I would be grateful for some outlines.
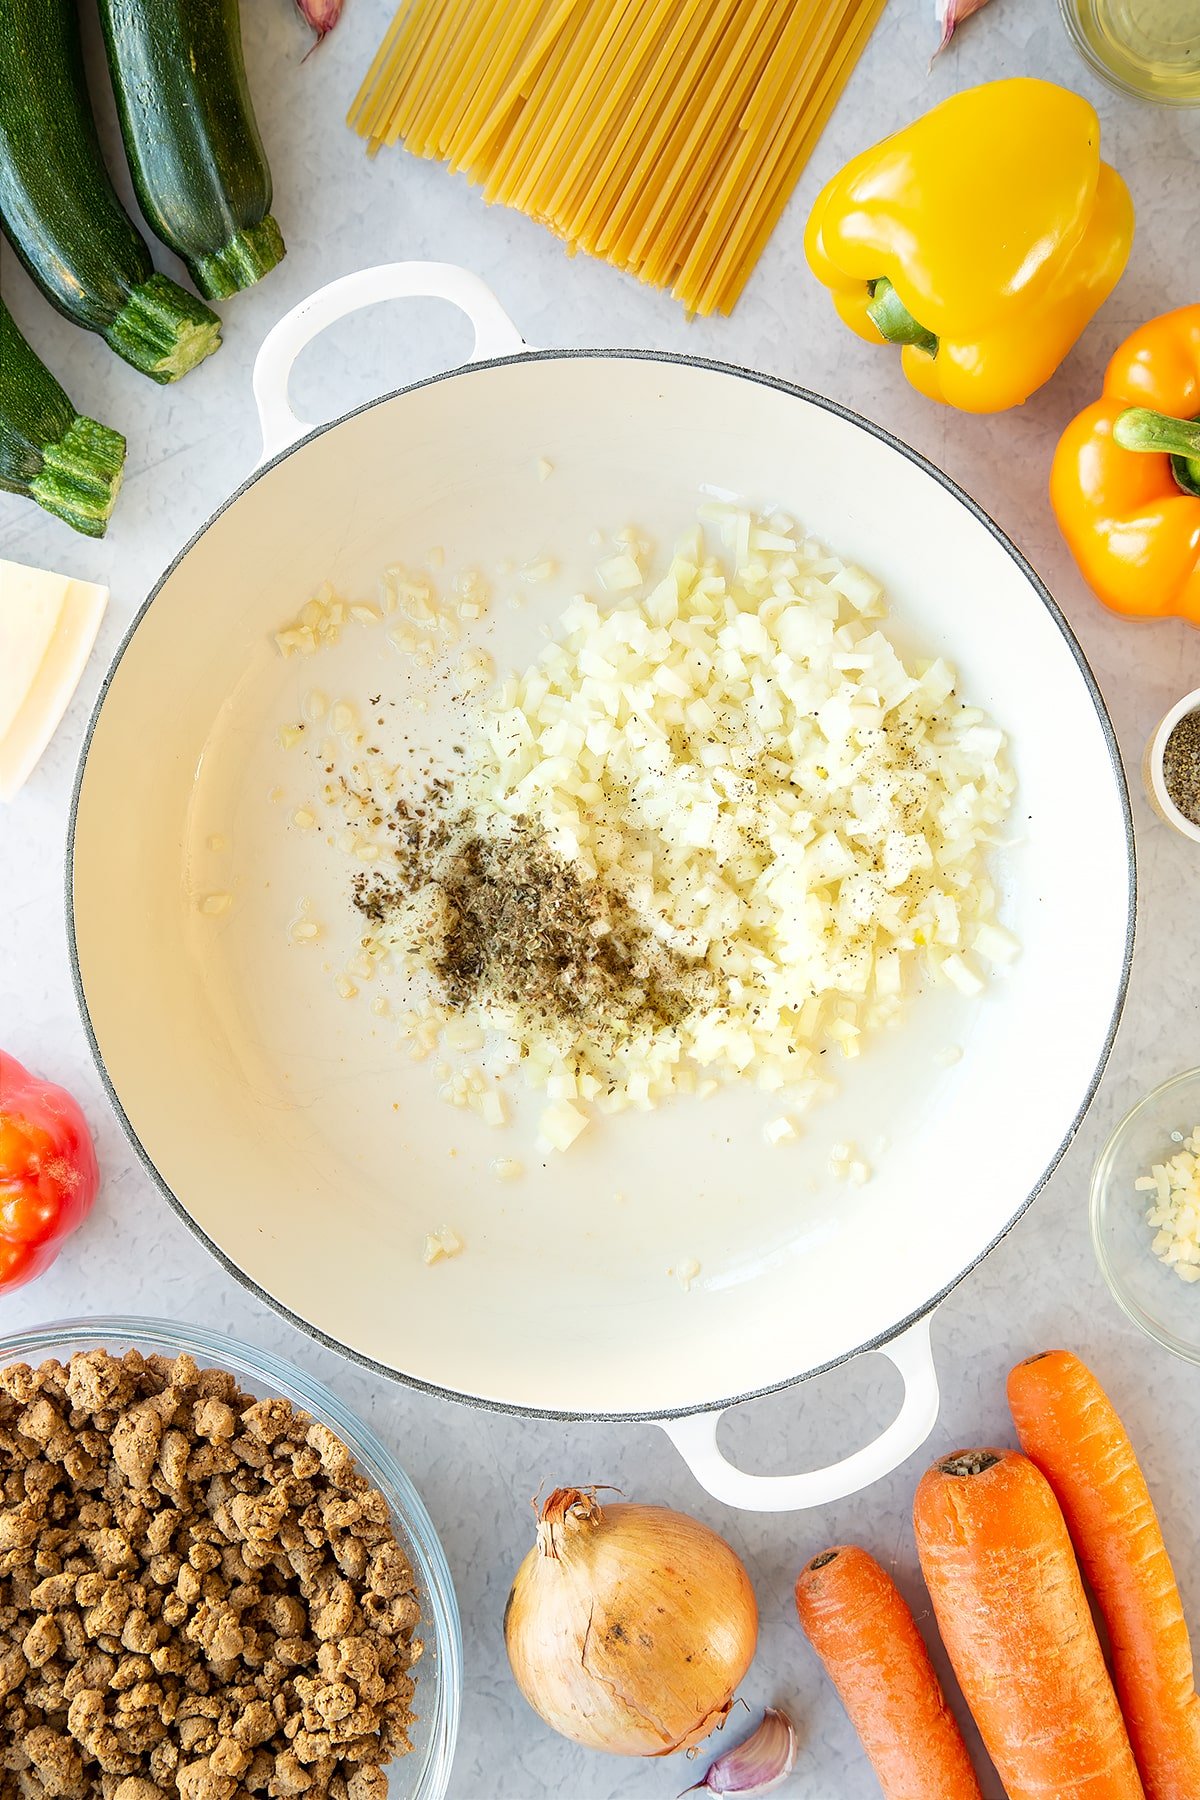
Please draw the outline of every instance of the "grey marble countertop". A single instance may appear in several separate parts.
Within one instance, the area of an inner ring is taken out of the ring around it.
[[[305,31],[286,0],[250,0],[243,8],[252,84],[273,168],[288,259],[263,285],[227,305],[225,350],[177,388],[156,389],[45,307],[9,254],[3,272],[5,300],[85,410],[122,426],[131,441],[127,485],[109,538],[94,546],[9,496],[0,496],[0,555],[109,581],[113,596],[98,648],[64,726],[28,787],[0,817],[0,1043],[77,1092],[97,1130],[106,1181],[95,1215],[42,1280],[0,1303],[0,1330],[80,1313],[142,1312],[201,1320],[288,1356],[328,1382],[394,1447],[424,1496],[445,1544],[463,1612],[467,1676],[453,1800],[587,1800],[676,1794],[693,1777],[686,1764],[638,1764],[581,1752],[544,1728],[519,1699],[504,1661],[500,1622],[511,1573],[530,1542],[529,1496],[543,1483],[602,1476],[636,1495],[688,1507],[723,1531],[747,1559],[762,1607],[761,1649],[743,1691],[751,1707],[778,1702],[798,1721],[801,1757],[784,1793],[813,1800],[866,1800],[877,1791],[848,1725],[792,1620],[791,1584],[803,1558],[826,1542],[855,1537],[889,1563],[923,1619],[908,1509],[923,1455],[856,1499],[798,1517],[733,1514],[705,1498],[655,1427],[522,1422],[386,1385],[308,1340],[229,1279],[156,1195],[104,1100],[71,995],[61,896],[64,823],[82,731],[107,662],[154,578],[256,459],[248,370],[266,329],[288,306],[327,280],[372,261],[420,256],[462,263],[488,281],[531,342],[549,346],[637,345],[696,351],[796,380],[851,405],[919,448],[983,501],[1043,574],[1077,631],[1106,696],[1133,781],[1140,873],[1138,943],[1129,1002],[1102,1089],[1060,1168],[1022,1223],[942,1305],[933,1326],[944,1404],[928,1451],[1010,1436],[1002,1384],[1011,1361],[1046,1342],[1070,1342],[1101,1372],[1137,1439],[1194,1619],[1200,1621],[1195,1496],[1200,1479],[1194,1372],[1143,1340],[1115,1308],[1092,1261],[1085,1205],[1090,1168],[1110,1124],[1152,1083],[1200,1060],[1196,850],[1151,819],[1136,777],[1143,742],[1168,704],[1200,681],[1200,638],[1178,622],[1143,628],[1109,617],[1089,597],[1058,539],[1045,494],[1050,451],[1061,425],[1097,391],[1107,356],[1136,322],[1200,296],[1200,112],[1157,110],[1106,92],[1073,56],[1052,0],[995,0],[928,75],[932,0],[892,0],[733,319],[688,324],[672,301],[584,258],[568,261],[552,238],[523,218],[492,208],[439,167],[392,152],[369,164],[341,117],[391,11],[391,0],[349,0],[340,29],[307,63]],[[802,226],[817,187],[849,155],[960,86],[1016,73],[1051,76],[1089,95],[1103,119],[1103,152],[1129,179],[1139,216],[1128,274],[1057,376],[1018,413],[994,419],[960,417],[916,398],[890,355],[872,354],[843,331],[803,263]],[[899,1380],[882,1358],[866,1357],[808,1385],[747,1406],[726,1425],[729,1448],[758,1473],[815,1466],[864,1442],[895,1410]],[[326,416],[454,361],[467,350],[465,320],[430,301],[344,321],[304,354],[292,392],[301,411]]]

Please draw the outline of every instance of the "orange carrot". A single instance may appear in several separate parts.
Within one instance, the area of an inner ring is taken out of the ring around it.
[[[917,1546],[941,1635],[964,1694],[1010,1800],[1144,1800],[1144,1792],[1094,1626],[1064,1520],[1050,1486],[1032,1462],[1013,1450],[980,1449],[960,1452],[933,1465],[920,1482],[913,1509]]]
[[[1110,1637],[1114,1679],[1148,1800],[1196,1800],[1200,1793],[1200,1699],[1195,1691],[1192,1652],[1177,1586],[1148,1487],[1119,1416],[1094,1376],[1076,1356],[1060,1349],[1030,1359],[1011,1370],[1007,1396],[1023,1449],[1049,1480],[1065,1516],[1081,1564],[1099,1603]]]
[[[982,1800],[981,1791],[955,1718],[950,1712],[924,1642],[903,1597],[878,1563],[864,1549],[850,1544],[828,1549],[808,1563],[796,1581],[795,1598],[801,1626],[821,1659],[858,1734],[888,1800]]]

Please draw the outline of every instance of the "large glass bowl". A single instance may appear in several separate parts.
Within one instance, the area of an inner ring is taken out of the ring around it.
[[[1200,1363],[1200,1282],[1187,1283],[1152,1253],[1153,1228],[1146,1221],[1149,1196],[1134,1187],[1138,1178],[1179,1150],[1172,1133],[1190,1134],[1200,1122],[1200,1069],[1192,1069],[1169,1079],[1148,1093],[1117,1126],[1097,1161],[1091,1187],[1091,1228],[1098,1262],[1114,1296],[1129,1318],[1160,1345],[1194,1363]]]
[[[254,1397],[284,1397],[335,1432],[352,1452],[361,1471],[387,1500],[397,1541],[407,1553],[416,1576],[424,1652],[414,1671],[417,1685],[413,1705],[418,1717],[410,1735],[414,1749],[388,1766],[388,1800],[442,1800],[447,1791],[460,1713],[462,1686],[462,1646],[458,1607],[444,1551],[420,1497],[387,1448],[327,1389],[305,1373],[268,1353],[202,1327],[127,1316],[61,1321],[0,1338],[0,1367],[22,1361],[33,1365],[52,1357],[65,1362],[75,1352],[104,1348],[118,1355],[130,1348],[171,1357],[187,1351],[201,1367],[228,1369]]]

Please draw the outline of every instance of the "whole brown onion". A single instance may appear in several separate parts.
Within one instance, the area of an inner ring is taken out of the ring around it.
[[[504,1620],[506,1647],[515,1678],[528,1702],[558,1733],[590,1747],[624,1755],[656,1756],[692,1746],[723,1721],[753,1657],[757,1638],[757,1607],[749,1579],[739,1557],[719,1535],[690,1517],[661,1507],[624,1503],[599,1505],[592,1489],[565,1488],[553,1491],[540,1511],[536,1543],[516,1574]]]

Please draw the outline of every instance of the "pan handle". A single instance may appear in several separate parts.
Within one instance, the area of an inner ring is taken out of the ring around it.
[[[253,366],[253,387],[263,438],[261,466],[314,428],[315,423],[299,420],[287,399],[289,378],[297,356],[317,335],[338,320],[378,301],[408,298],[441,298],[459,307],[469,317],[475,332],[469,362],[515,354],[527,348],[522,337],[489,288],[475,274],[451,264],[415,261],[379,265],[348,274],[315,291],[281,318],[264,339]]]
[[[800,1510],[826,1504],[855,1494],[888,1474],[920,1447],[930,1434],[938,1414],[940,1397],[930,1338],[931,1315],[927,1315],[878,1350],[894,1363],[906,1385],[900,1413],[875,1441],[826,1468],[793,1475],[754,1477],[731,1464],[718,1447],[717,1434],[722,1412],[702,1412],[663,1422],[663,1427],[701,1485],[713,1498],[739,1509],[764,1512]]]

